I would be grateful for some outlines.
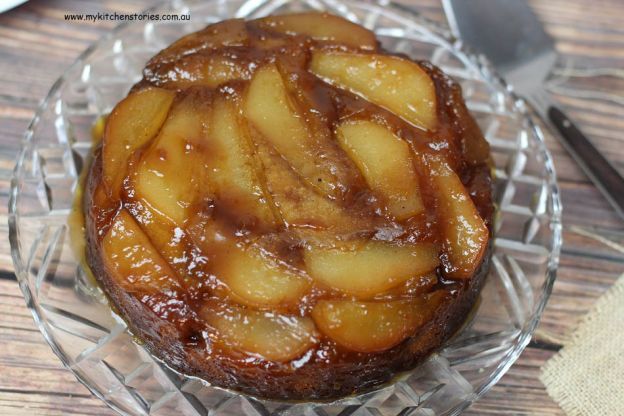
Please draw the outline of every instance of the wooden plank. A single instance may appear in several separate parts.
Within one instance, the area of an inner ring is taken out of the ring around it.
[[[478,401],[467,411],[465,415],[562,415],[561,410],[548,396],[538,378],[541,365],[555,353],[551,351],[529,347],[524,352],[521,358],[491,391],[482,399]]]
[[[0,413],[4,416],[24,416],[43,415],[54,416],[77,415],[102,415],[111,416],[117,414],[102,404],[100,400],[93,396],[85,389],[86,394],[58,394],[42,393],[35,390],[19,390],[15,391],[11,390],[0,391]]]

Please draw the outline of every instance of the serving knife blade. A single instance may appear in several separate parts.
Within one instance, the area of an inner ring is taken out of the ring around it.
[[[543,26],[525,0],[442,0],[451,30],[473,49],[485,55],[517,93],[525,99],[551,128],[560,134],[557,135],[564,147],[611,204],[619,216],[624,219],[624,179],[620,174],[581,131],[554,102],[544,87],[544,83],[558,58],[553,39],[545,32]]]

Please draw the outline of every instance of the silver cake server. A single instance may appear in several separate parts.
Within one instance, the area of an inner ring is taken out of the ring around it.
[[[442,0],[443,5],[452,30],[468,45],[476,51],[484,54],[519,95],[523,97],[546,122],[557,131],[562,144],[596,186],[613,206],[620,217],[624,219],[624,179],[581,131],[554,102],[544,87],[544,83],[556,61],[557,55],[553,40],[547,33],[525,0]]]

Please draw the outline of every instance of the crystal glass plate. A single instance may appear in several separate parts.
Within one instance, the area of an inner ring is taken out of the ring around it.
[[[306,416],[351,415],[368,416],[457,414],[486,392],[514,362],[529,341],[548,298],[555,276],[561,241],[560,219],[561,209],[552,162],[540,132],[523,105],[482,59],[468,52],[442,28],[422,18],[409,9],[385,1],[347,0],[213,0],[198,2],[175,0],[151,10],[155,13],[191,13],[190,22],[155,22],[139,21],[123,25],[84,52],[52,88],[27,130],[12,182],[9,222],[13,261],[23,294],[43,335],[61,360],[89,390],[122,415],[297,415]],[[272,13],[312,10],[327,10],[374,29],[386,49],[433,62],[461,83],[468,104],[491,145],[496,168],[495,197],[497,208],[494,248],[491,271],[473,316],[458,335],[419,367],[373,392],[328,403],[285,403],[261,400],[212,386],[204,381],[178,374],[151,356],[130,334],[124,322],[111,309],[101,291],[88,276],[75,253],[69,220],[81,173],[92,149],[91,128],[98,117],[109,112],[139,78],[147,59],[179,37],[214,22],[233,17],[253,18]]]

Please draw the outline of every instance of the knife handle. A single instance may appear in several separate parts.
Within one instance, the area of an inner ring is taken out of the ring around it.
[[[558,108],[552,105],[548,107],[547,114],[548,119],[561,135],[563,140],[562,143],[587,175],[608,200],[622,218],[624,218],[624,179],[620,174],[600,152],[596,148],[574,123]]]

